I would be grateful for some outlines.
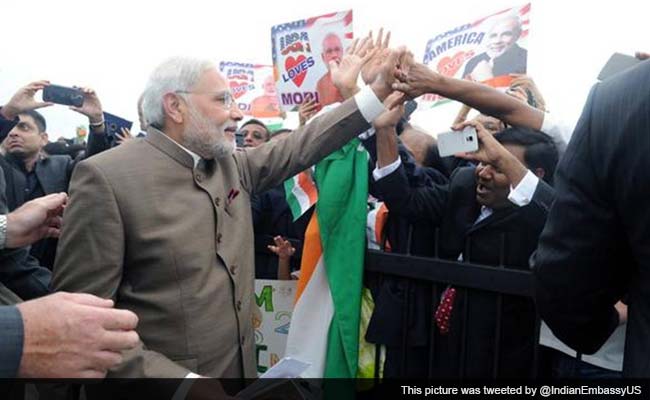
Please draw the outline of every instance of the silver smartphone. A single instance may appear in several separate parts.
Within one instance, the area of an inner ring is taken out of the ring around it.
[[[443,157],[451,156],[457,153],[474,152],[478,150],[479,146],[477,134],[476,130],[473,127],[469,126],[461,131],[452,131],[439,134],[437,138],[439,155]]]

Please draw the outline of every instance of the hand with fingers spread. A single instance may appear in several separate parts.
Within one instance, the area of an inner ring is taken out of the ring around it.
[[[6,247],[11,248],[16,248],[29,245],[43,238],[52,237],[58,237],[60,232],[62,213],[67,201],[68,197],[65,193],[58,193],[45,196],[29,201],[17,209],[7,215]]]
[[[18,90],[12,97],[7,104],[5,104],[0,111],[6,119],[12,120],[22,113],[27,111],[50,106],[54,104],[50,102],[40,102],[35,100],[34,97],[37,92],[43,89],[50,84],[48,80],[42,80],[40,81],[33,82]]]
[[[460,153],[455,155],[458,157],[490,165],[505,174],[508,178],[512,187],[516,187],[524,177],[528,170],[524,164],[501,144],[497,140],[490,132],[485,129],[481,123],[476,120],[470,120],[451,127],[455,130],[461,130],[466,127],[470,126],[476,129],[479,142],[479,150],[471,153]]]
[[[281,236],[275,236],[274,241],[275,245],[268,245],[268,249],[278,256],[281,259],[288,259],[292,257],[295,253],[295,248],[291,245],[290,241],[286,240]]]
[[[286,240],[280,236],[275,236],[274,241],[275,245],[269,245],[268,249],[278,256],[278,272],[277,279],[282,280],[291,280],[290,267],[290,261],[291,257],[295,254],[295,249],[288,240]]]
[[[23,321],[24,341],[18,376],[24,378],[87,378],[100,379],[106,376],[107,371],[123,362],[121,352],[135,347],[139,342],[139,336],[135,331],[138,321],[137,316],[130,311],[113,309],[113,301],[87,294],[60,292],[16,305]]]
[[[374,81],[378,73],[383,60],[387,57],[388,53],[391,34],[389,30],[384,38],[383,33],[383,28],[380,29],[376,40],[373,40],[372,30],[369,34],[370,42],[370,50],[375,50],[373,57],[362,67],[361,74],[363,80],[367,85]]]
[[[357,85],[357,80],[362,68],[375,54],[375,50],[371,50],[371,40],[369,36],[362,39],[355,39],[349,47],[338,65],[335,61],[330,61],[329,65],[331,73],[332,82],[345,99],[352,97],[359,89]]]
[[[124,127],[121,127],[120,131],[122,132],[116,132],[116,141],[118,145],[122,144],[133,139],[133,137],[131,134],[129,129]]]
[[[91,126],[99,124],[103,121],[103,112],[101,103],[96,93],[93,89],[85,87],[75,87],[83,92],[84,96],[84,101],[81,107],[70,106],[70,109],[77,112],[82,114],[88,117]]]
[[[398,50],[386,49],[387,56],[383,59],[376,76],[373,82],[369,85],[375,94],[382,102],[387,99],[390,94],[394,91],[393,86],[396,82],[396,77],[400,67],[407,69],[409,68],[408,64],[404,64],[400,65],[404,60],[408,60],[408,50],[402,46]],[[393,101],[385,105],[390,109],[402,103],[408,99],[404,93],[400,93],[400,96],[396,96]]]
[[[320,108],[320,104],[315,97],[314,97],[304,101],[300,104],[298,111],[299,119],[299,126],[304,126],[311,117],[317,113]]]

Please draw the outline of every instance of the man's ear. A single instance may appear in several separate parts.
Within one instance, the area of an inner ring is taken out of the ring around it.
[[[184,120],[184,114],[183,112],[186,106],[184,102],[182,102],[179,96],[173,93],[166,93],[163,97],[163,108],[166,115],[174,122],[178,124],[182,124]]]
[[[49,134],[48,136],[47,132],[41,132],[40,135],[42,143],[43,146],[47,145],[49,141]]]
[[[535,168],[536,169],[532,172],[540,179],[543,180],[546,174],[544,169],[542,168]]]

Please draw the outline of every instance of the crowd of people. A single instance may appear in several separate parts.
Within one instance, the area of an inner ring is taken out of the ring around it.
[[[87,116],[90,133],[85,149],[56,149],[48,140],[46,119],[36,110],[55,105],[34,99],[51,82],[39,80],[20,89],[0,110],[0,135],[3,139],[0,160],[0,317],[0,377],[85,378],[252,378],[257,375],[253,326],[254,278],[291,279],[299,274],[299,253],[289,239],[302,240],[311,211],[294,220],[282,184],[358,136],[369,155],[369,211],[383,210],[386,224],[369,227],[368,247],[431,257],[436,247],[440,258],[522,270],[534,268],[536,300],[504,295],[503,313],[495,314],[493,293],[463,291],[448,285],[437,302],[415,293],[416,315],[428,306],[435,310],[436,351],[447,355],[445,364],[434,365],[433,377],[456,378],[458,355],[465,343],[485,357],[474,359],[465,374],[484,379],[494,357],[494,324],[500,319],[499,377],[530,377],[536,343],[532,335],[538,311],[549,327],[542,336],[556,377],[579,377],[583,370],[600,377],[648,376],[644,335],[650,322],[645,254],[647,250],[645,184],[650,78],[649,61],[594,87],[574,134],[546,109],[540,91],[529,77],[518,73],[506,93],[471,81],[444,77],[415,61],[407,48],[390,49],[388,35],[356,39],[343,54],[339,38],[325,37],[331,48],[327,76],[340,98],[325,108],[312,98],[300,105],[300,127],[271,132],[261,120],[251,119],[240,125],[243,118],[227,82],[211,61],[173,57],[154,69],[137,104],[145,136],[132,140],[129,131],[109,138],[100,99],[92,89],[82,88],[84,104],[71,110]],[[398,376],[399,352],[408,351],[412,377],[421,377],[425,362],[420,337],[428,334],[426,323],[414,327],[408,350],[394,343],[404,289],[398,281],[388,279],[372,289],[376,308],[366,333],[367,340],[387,347],[384,377]],[[463,103],[467,107],[454,122],[453,130],[475,129],[479,142],[479,151],[440,158],[433,134],[409,123],[406,103],[425,94],[437,94]],[[208,379],[200,384],[172,388],[153,384],[148,390],[169,398],[184,391],[191,398],[208,398],[221,389]],[[87,385],[87,398],[104,398],[120,388]],[[272,236],[266,256],[254,253],[254,235]],[[610,335],[628,321],[627,303],[631,305],[625,358],[622,351],[625,335]],[[607,341],[607,353],[587,361],[574,355],[596,353]],[[471,304],[469,320],[453,310]],[[479,115],[467,120],[467,109],[475,109]],[[470,336],[461,340],[461,328]]]

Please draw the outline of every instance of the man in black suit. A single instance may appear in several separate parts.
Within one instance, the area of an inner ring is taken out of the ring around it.
[[[587,354],[597,351],[626,315],[615,310],[614,304],[623,299],[630,304],[623,370],[625,377],[650,377],[650,339],[650,280],[647,275],[650,264],[650,209],[648,201],[650,194],[649,176],[650,160],[650,61],[645,61],[627,71],[595,85],[590,94],[566,152],[558,168],[556,179],[557,195],[533,261],[536,279],[536,301],[542,317],[557,336],[570,347]]]
[[[478,122],[471,121],[464,124],[477,128],[481,145],[479,152],[463,156],[480,163],[477,167],[458,168],[452,175],[449,184],[414,188],[409,185],[405,169],[398,157],[395,135],[389,130],[377,128],[378,164],[373,174],[378,189],[390,212],[417,222],[428,221],[432,226],[440,229],[440,257],[451,259],[461,259],[487,265],[503,265],[507,268],[528,269],[528,260],[537,245],[537,240],[545,221],[548,208],[553,198],[553,189],[549,186],[557,160],[557,151],[551,139],[542,133],[523,128],[509,128],[493,137]],[[465,294],[459,291],[456,301],[456,310],[470,304],[471,313],[467,325],[461,326],[461,312],[451,313],[451,326],[448,333],[441,333],[436,341],[436,352],[445,363],[436,363],[430,374],[439,377],[456,377],[459,370],[461,338],[460,329],[467,331],[467,354],[473,357],[461,374],[473,378],[490,377],[494,347],[496,297],[492,294],[476,291]],[[534,345],[535,311],[531,300],[506,295],[503,299],[500,361],[497,377],[529,377]]]

